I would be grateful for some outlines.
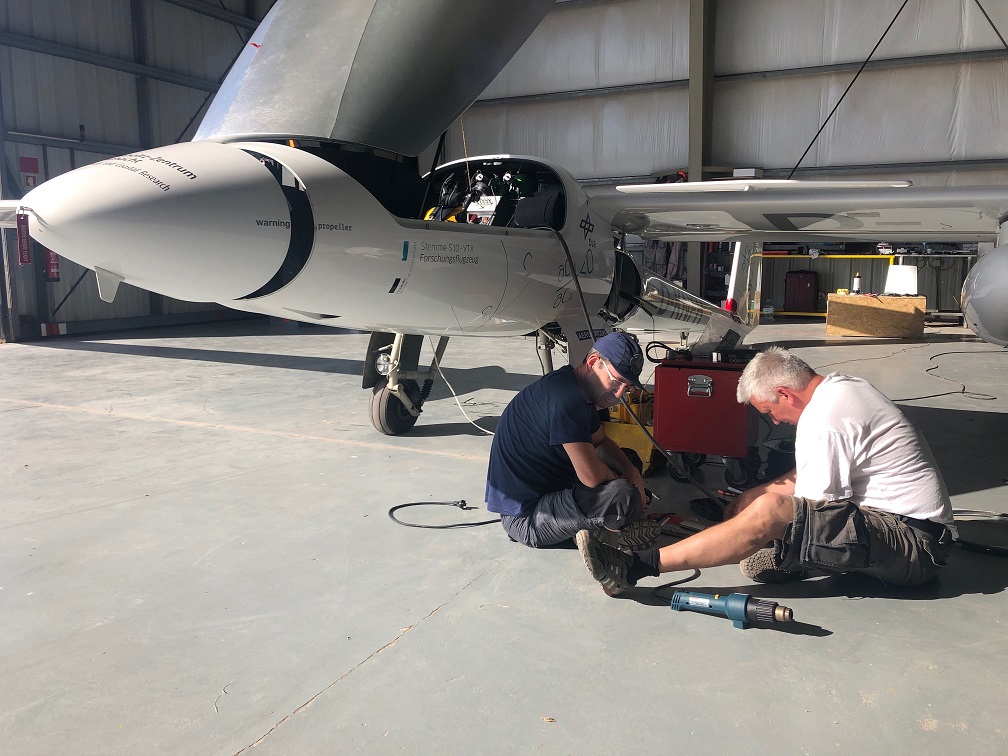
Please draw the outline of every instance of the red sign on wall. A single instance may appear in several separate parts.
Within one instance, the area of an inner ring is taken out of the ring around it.
[[[58,255],[50,249],[43,247],[46,262],[45,267],[45,278],[47,282],[58,282],[60,279],[60,271]]]
[[[16,218],[18,257],[19,265],[31,265],[31,257],[28,214],[23,213],[17,213]]]

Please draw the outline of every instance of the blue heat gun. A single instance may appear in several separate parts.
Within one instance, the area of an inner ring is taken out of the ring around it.
[[[676,590],[671,599],[671,608],[676,611],[694,611],[727,617],[732,620],[735,628],[745,628],[751,622],[790,622],[793,618],[792,610],[775,602],[753,597],[747,594],[733,593],[727,595],[698,593],[690,591]]]

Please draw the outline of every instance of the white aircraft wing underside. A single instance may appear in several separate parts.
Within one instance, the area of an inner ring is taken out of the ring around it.
[[[355,143],[413,156],[425,149],[481,94],[553,6],[553,0],[529,0],[459,4],[453,0],[358,0],[336,3],[329,0],[280,0],[266,16],[224,81],[194,138],[228,141],[276,136],[314,137]]]
[[[593,210],[610,221],[615,229],[652,239],[712,241],[840,241],[949,242],[996,241],[999,227],[1008,215],[1008,188],[989,186],[941,188],[921,188],[895,183],[867,182],[756,182],[698,182],[684,184],[622,187],[593,196],[589,203]]]

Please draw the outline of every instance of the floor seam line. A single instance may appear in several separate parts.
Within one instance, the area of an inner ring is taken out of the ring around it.
[[[312,705],[318,698],[331,689],[380,653],[396,644],[400,639],[435,615],[442,608],[451,602],[476,582],[499,566],[507,557],[499,560],[485,570],[474,577],[418,621],[402,630],[392,639],[371,653],[295,709],[275,723],[270,729],[254,742],[236,752],[233,756],[238,756],[248,749],[256,747],[281,726],[299,713]]]

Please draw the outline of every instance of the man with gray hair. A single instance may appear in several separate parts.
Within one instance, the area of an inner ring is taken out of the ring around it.
[[[672,571],[739,563],[745,576],[757,582],[777,582],[814,575],[860,572],[888,584],[915,585],[931,579],[945,560],[957,534],[945,485],[924,437],[892,402],[865,380],[836,373],[820,376],[807,363],[784,349],[772,347],[754,357],[740,376],[736,399],[750,404],[775,422],[796,425],[796,470],[741,494],[725,510],[725,521],[670,546],[626,554],[601,543],[585,530],[575,538],[589,570],[610,596],[621,592],[642,577]]]

